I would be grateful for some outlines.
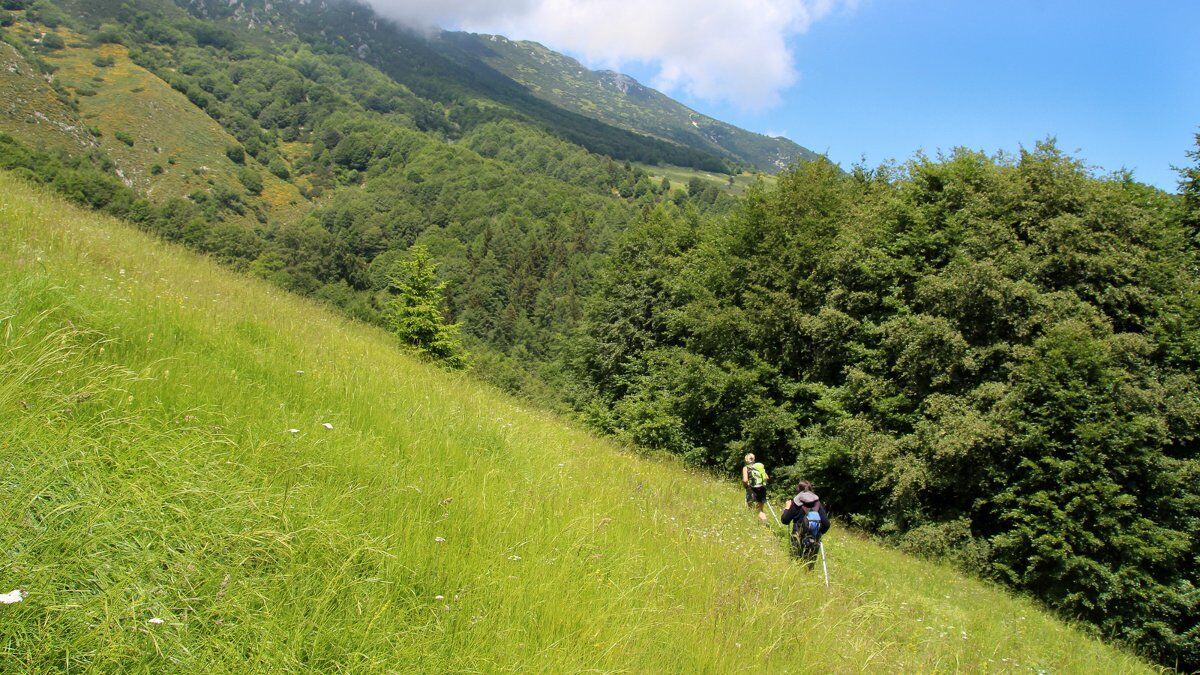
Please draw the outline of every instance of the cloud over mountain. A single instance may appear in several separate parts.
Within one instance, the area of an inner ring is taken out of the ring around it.
[[[841,7],[855,4],[854,0],[599,0],[369,0],[381,13],[406,22],[504,34],[515,39],[532,39],[581,56],[591,64],[615,68],[635,61],[658,69],[654,85],[665,90],[682,91],[701,98],[727,101],[750,108],[767,107],[778,101],[778,92],[795,83],[799,75],[789,41],[808,30],[812,24]]]

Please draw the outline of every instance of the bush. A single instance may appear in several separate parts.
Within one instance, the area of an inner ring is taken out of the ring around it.
[[[115,63],[115,59],[111,56],[97,56],[93,61],[93,65],[100,68],[105,68],[113,66]]]
[[[256,171],[248,167],[242,167],[237,174],[238,179],[242,184],[250,195],[260,195],[263,189],[263,181],[261,175]]]
[[[123,29],[119,26],[111,24],[103,24],[93,36],[93,42],[97,44],[125,44],[127,38]]]
[[[121,142],[130,147],[134,146],[135,142],[134,138],[128,134],[122,131],[115,131],[114,134],[114,138]]]
[[[285,162],[281,158],[277,157],[272,159],[267,169],[274,175],[281,179],[286,180],[290,179],[290,172]]]
[[[62,37],[55,33],[48,33],[44,36],[43,36],[40,43],[43,48],[47,50],[62,50],[66,45]]]
[[[246,155],[244,148],[239,145],[235,146],[230,146],[226,148],[225,155],[232,161],[237,164],[244,164]]]
[[[29,21],[43,24],[51,28],[55,28],[67,22],[66,14],[56,6],[46,0],[38,0],[28,7],[27,17]]]

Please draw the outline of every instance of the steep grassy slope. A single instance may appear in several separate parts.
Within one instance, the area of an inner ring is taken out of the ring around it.
[[[99,145],[69,104],[66,91],[57,92],[35,65],[11,44],[0,42],[0,131],[21,137],[37,145],[63,147],[72,152],[83,153]]]
[[[536,95],[558,106],[631,130],[651,135],[725,157],[757,169],[774,173],[797,162],[816,158],[817,154],[788,139],[771,137],[751,132],[699,113],[628,76],[611,71],[592,71],[573,59],[534,42],[510,40],[501,36],[446,31],[436,43],[478,59],[526,86]]]
[[[836,530],[828,539],[832,589],[787,560],[781,543],[744,514],[737,489],[671,463],[637,458],[470,381],[428,367],[400,353],[387,336],[72,206],[0,173],[0,516],[0,588],[28,590],[25,602],[0,607],[0,670],[94,667],[109,670],[495,670],[729,672],[750,666],[777,672],[833,669],[1135,672],[1146,666],[1051,619],[1023,600]]]
[[[161,79],[131,61],[127,47],[115,44],[91,45],[86,37],[60,26],[54,31],[63,38],[66,48],[41,54],[41,58],[55,69],[55,82],[72,95],[77,112],[63,105],[40,74],[9,44],[0,44],[0,55],[7,54],[10,66],[0,73],[0,87],[23,94],[6,110],[0,107],[0,128],[24,140],[77,153],[92,146],[102,148],[126,184],[155,201],[220,187],[239,193],[244,191],[236,176],[239,167],[226,156],[224,150],[239,143],[216,122]],[[300,194],[296,186],[260,169],[263,186],[262,195],[246,195],[246,203],[259,205],[269,216],[288,223],[312,205]],[[23,22],[6,29],[9,39],[19,42],[50,28]],[[251,216],[233,219],[253,223]]]

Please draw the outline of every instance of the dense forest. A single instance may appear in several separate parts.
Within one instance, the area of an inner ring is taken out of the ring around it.
[[[730,217],[702,225],[658,209],[622,235],[580,327],[571,362],[587,384],[580,406],[595,425],[646,446],[667,448],[699,463],[730,471],[748,450],[775,467],[787,485],[801,477],[818,482],[836,514],[913,552],[950,558],[970,570],[1022,590],[1167,662],[1191,670],[1198,665],[1200,465],[1196,444],[1200,421],[1200,294],[1197,287],[1196,168],[1190,169],[1182,201],[1120,175],[1097,179],[1049,142],[1010,159],[969,152],[845,175],[823,161],[798,166],[773,190],[751,194]]]
[[[1200,138],[1175,196],[1140,183],[1123,173],[1099,177],[1048,141],[1012,156],[966,152],[846,172],[824,160],[803,163],[738,199],[699,178],[684,186],[655,180],[627,159],[704,167],[706,161],[554,108],[498,75],[441,60],[412,36],[345,2],[270,14],[267,5],[162,2],[92,3],[4,0],[7,24],[69,28],[92,45],[122,45],[132,62],[159,77],[225,130],[239,190],[215,183],[182,195],[146,195],[125,183],[101,145],[83,154],[0,134],[0,166],[295,292],[322,299],[367,322],[421,334],[459,366],[467,363],[426,323],[441,292],[446,326],[460,325],[475,373],[547,406],[573,412],[599,430],[725,473],[748,451],[767,461],[782,491],[802,477],[817,482],[835,517],[917,554],[941,557],[1028,594],[1145,654],[1186,671],[1200,667],[1200,488],[1200,381],[1200,259]],[[295,186],[306,202],[296,218],[278,217],[255,201],[271,176]],[[4,37],[51,80],[61,43],[5,31]],[[71,106],[80,92],[56,91]]]

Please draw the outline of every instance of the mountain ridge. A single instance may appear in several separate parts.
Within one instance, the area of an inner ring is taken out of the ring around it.
[[[574,58],[530,40],[517,40],[494,34],[444,31],[435,37],[435,42],[482,61],[526,87],[537,96],[566,109],[624,128],[720,155],[758,170],[775,173],[798,161],[812,160],[820,155],[788,139],[751,132],[697,111],[626,74],[609,69],[591,70]]]

